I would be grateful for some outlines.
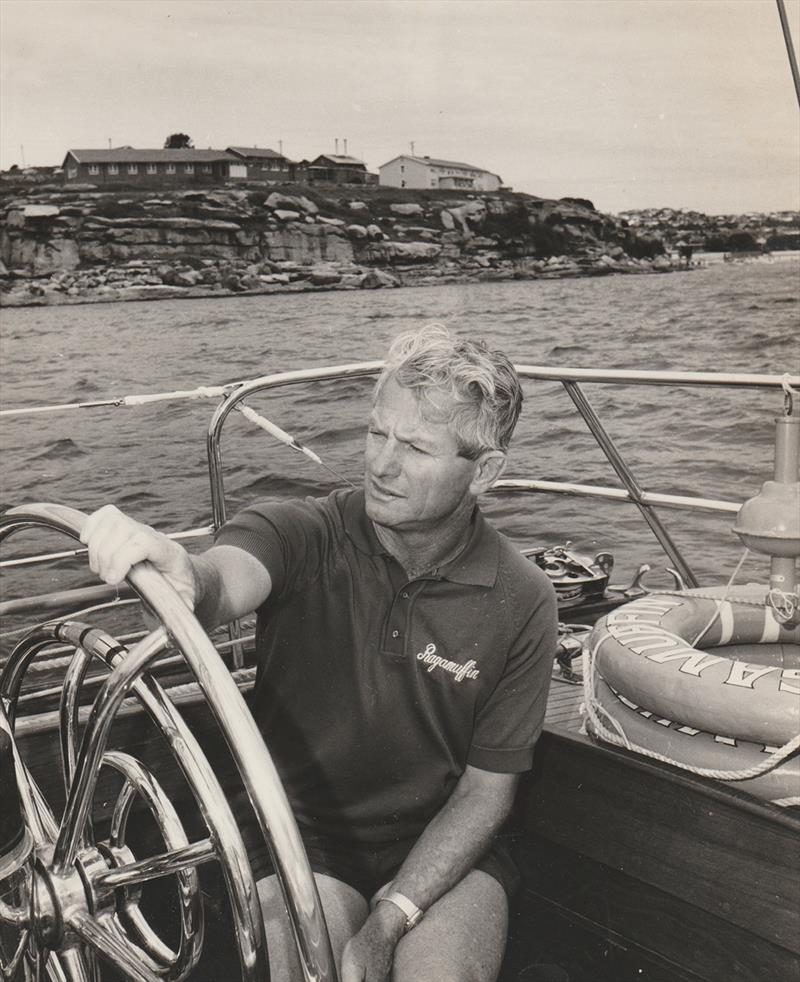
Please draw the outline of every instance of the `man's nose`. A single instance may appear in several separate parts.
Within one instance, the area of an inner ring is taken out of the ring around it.
[[[391,476],[397,474],[400,468],[400,461],[402,448],[398,441],[389,436],[382,444],[379,451],[373,459],[373,472],[378,476]]]

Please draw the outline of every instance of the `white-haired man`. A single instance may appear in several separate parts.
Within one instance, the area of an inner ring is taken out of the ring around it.
[[[506,355],[454,337],[438,324],[396,339],[375,389],[366,442],[364,487],[304,501],[255,503],[221,529],[211,550],[191,558],[180,546],[108,506],[91,516],[84,535],[93,569],[109,582],[119,582],[132,564],[147,557],[180,589],[207,628],[256,609],[258,670],[252,708],[287,789],[315,875],[343,982],[458,982],[496,979],[504,952],[513,864],[494,839],[510,810],[519,774],[529,768],[543,719],[557,628],[555,593],[546,577],[483,519],[476,501],[500,476],[522,403],[520,384]],[[273,978],[299,978],[299,967],[279,890],[265,848],[254,839],[251,852],[263,906]]]

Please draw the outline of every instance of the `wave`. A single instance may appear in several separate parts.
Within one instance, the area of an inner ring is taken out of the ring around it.
[[[87,455],[87,451],[82,449],[70,438],[65,438],[53,442],[41,449],[41,451],[32,455],[28,460],[66,460],[79,458]]]

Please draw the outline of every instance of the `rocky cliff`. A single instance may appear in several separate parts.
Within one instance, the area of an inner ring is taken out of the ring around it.
[[[579,199],[546,200],[516,193],[464,194],[458,192],[250,185],[163,192],[133,190],[108,192],[88,185],[67,187],[4,187],[0,207],[0,302],[9,305],[63,303],[326,289],[354,289],[428,284],[470,279],[501,279],[663,271],[675,268],[657,237],[639,234],[622,221],[596,211],[590,202]]]

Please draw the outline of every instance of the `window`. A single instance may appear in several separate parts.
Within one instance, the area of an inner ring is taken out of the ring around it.
[[[100,168],[98,164],[90,164],[89,167],[89,174],[96,175],[100,173]]]
[[[157,165],[154,163],[149,163],[147,166],[147,174],[153,174],[157,173]]]
[[[68,178],[73,179],[78,176],[78,169],[75,167],[69,167],[67,171]]]
[[[118,174],[118,165],[115,163],[109,163],[107,167],[107,172],[114,175]]]
[[[202,167],[203,172],[207,173],[211,173],[212,169],[212,168],[211,164],[204,164]]]
[[[138,173],[138,164],[133,163],[129,163],[127,167],[127,172],[130,174],[134,174]]]
[[[400,172],[403,173],[405,172],[404,164],[403,166],[401,163],[400,168]]]
[[[195,169],[193,164],[189,163],[188,163],[184,165],[184,169],[187,174],[193,174]]]
[[[166,173],[171,174],[176,174],[176,168],[175,164],[171,163],[166,163]]]

